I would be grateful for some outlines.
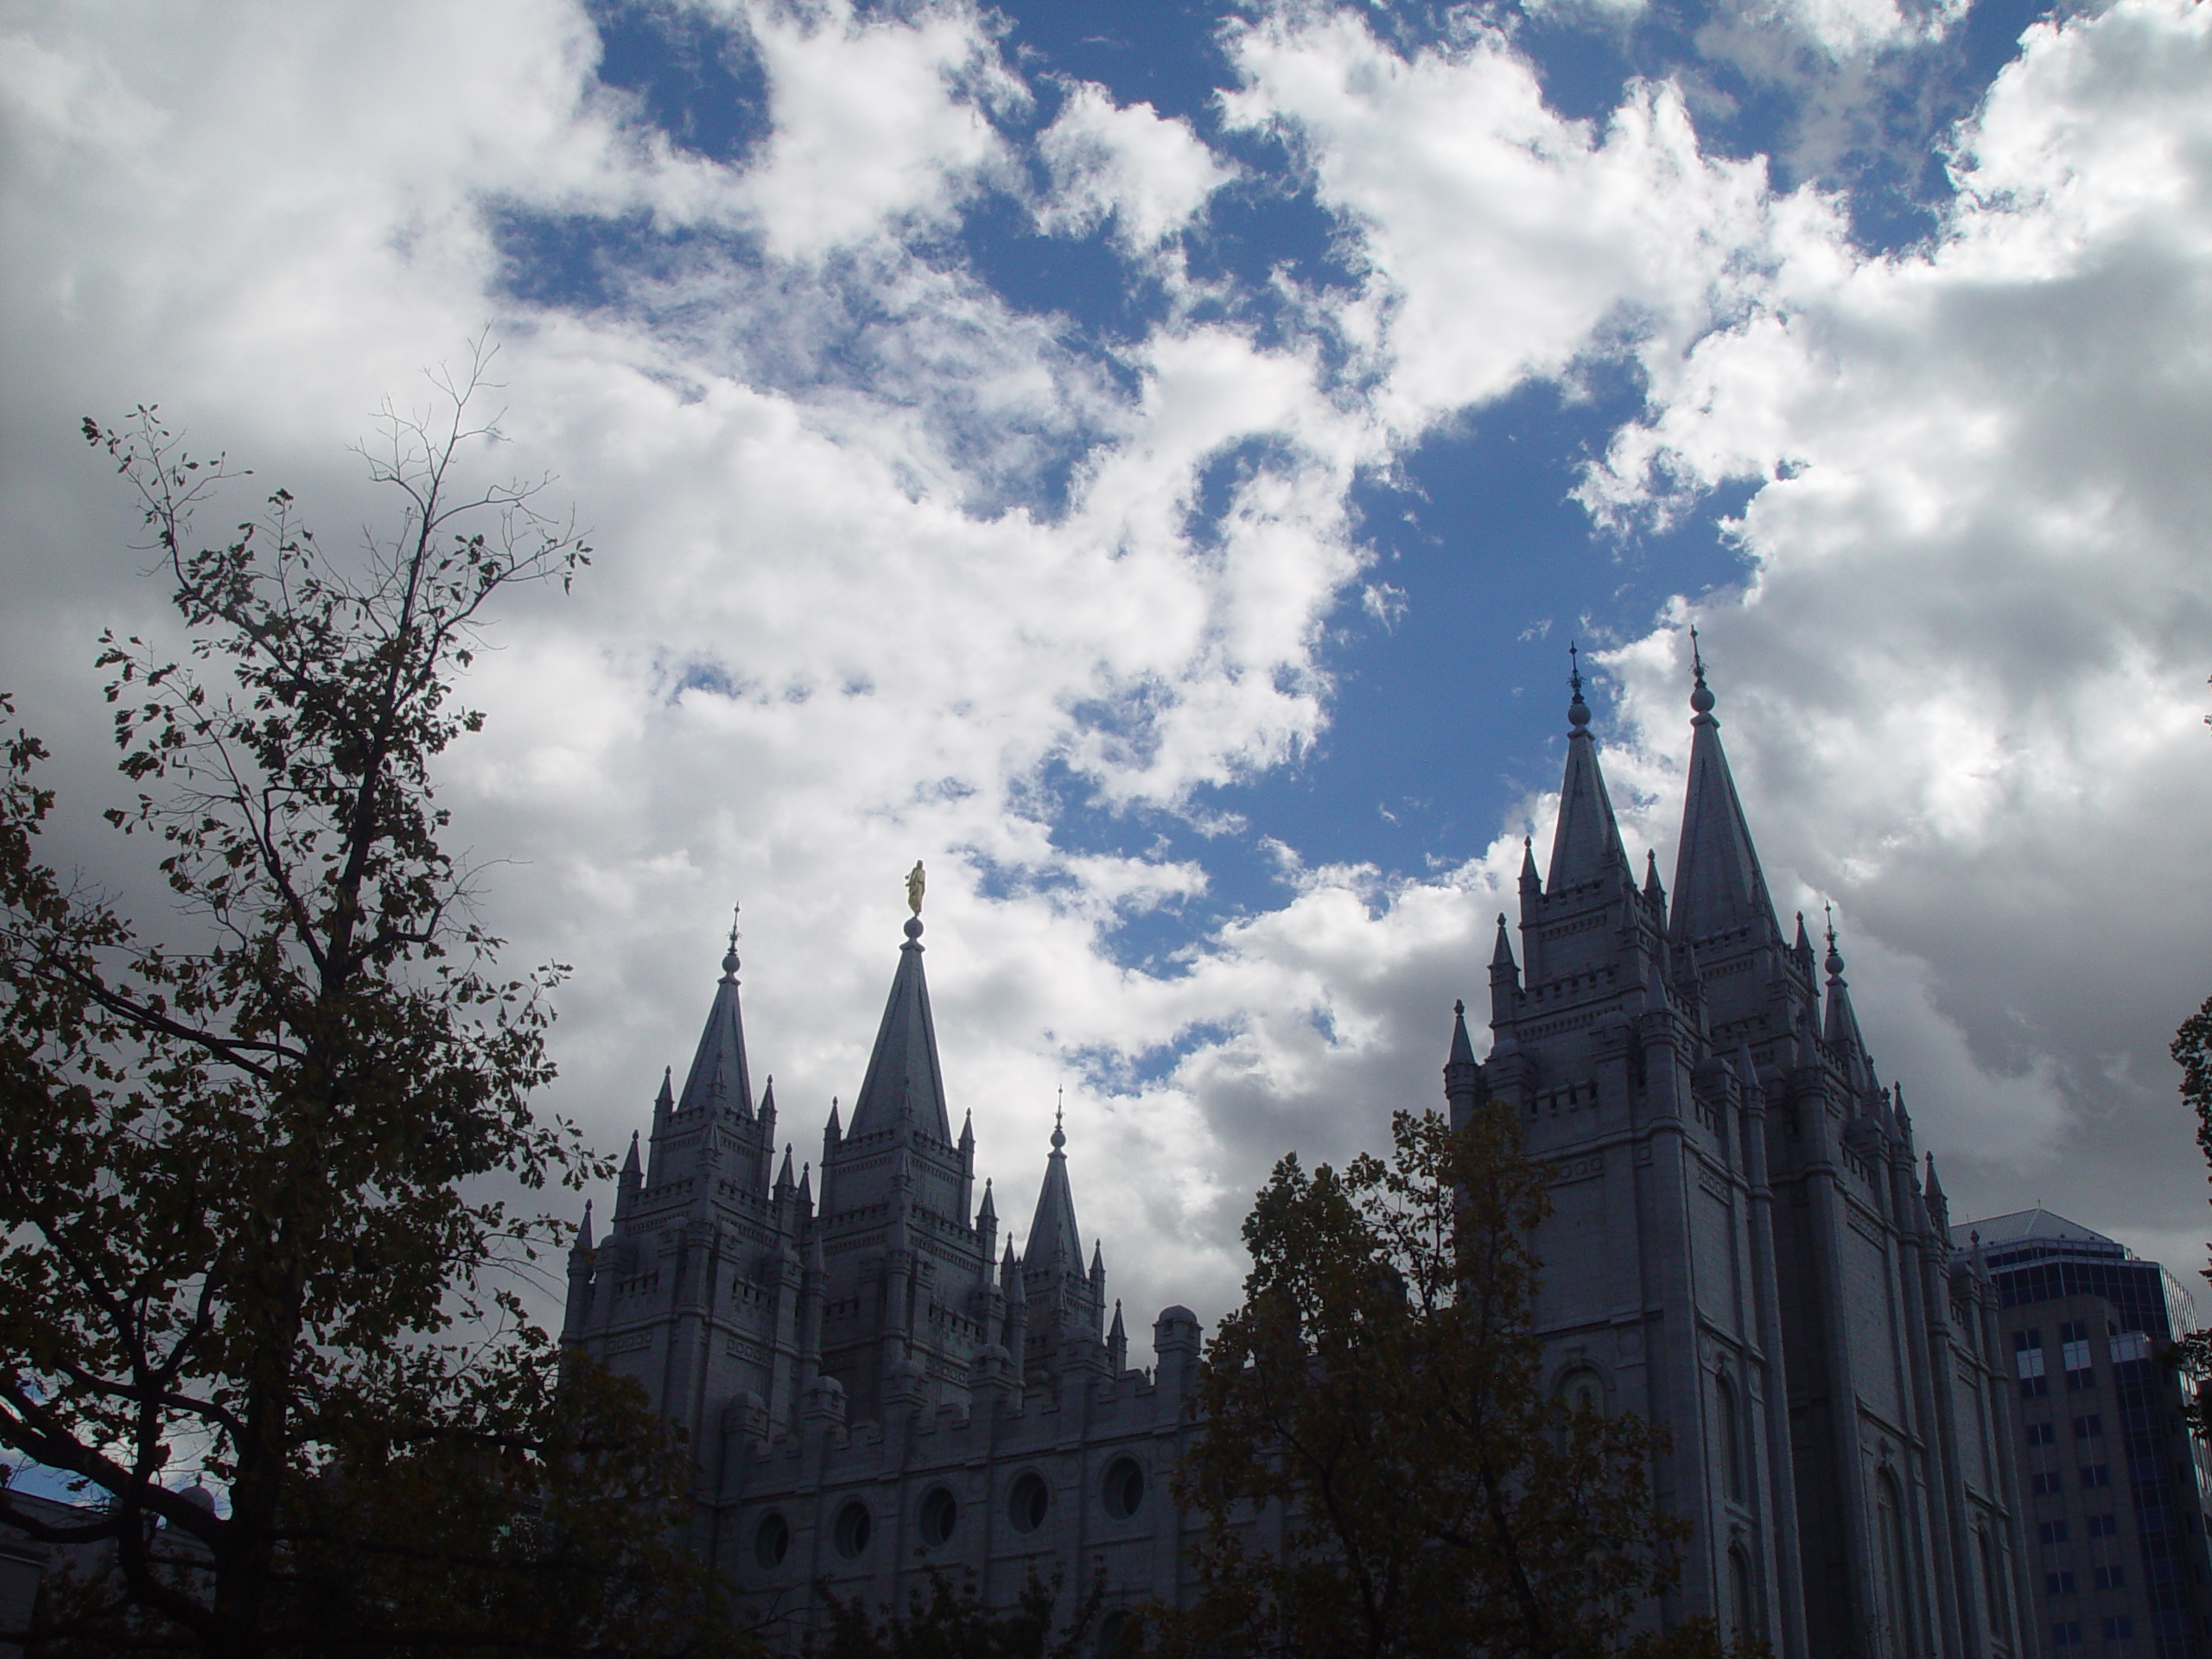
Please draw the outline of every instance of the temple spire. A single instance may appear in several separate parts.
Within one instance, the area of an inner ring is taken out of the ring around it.
[[[734,919],[715,997],[677,1108],[679,1114],[702,1110],[715,1114],[730,1113],[749,1120],[753,1115],[753,1099],[750,1087],[737,975],[740,961],[736,948],[739,933]]]
[[[1773,931],[1772,906],[1719,736],[1714,695],[1707,683],[1705,667],[1693,628],[1693,744],[1672,900],[1673,931],[1677,938],[1701,940],[1764,918]]]
[[[924,925],[917,912],[903,925],[906,939],[864,1079],[851,1117],[848,1139],[889,1132],[910,1116],[915,1131],[943,1146],[953,1144],[922,958]]]
[[[1838,1057],[1853,1086],[1871,1094],[1876,1085],[1870,1057],[1861,1035],[1843,976],[1845,962],[1839,950],[1831,907],[1827,908],[1827,945],[1824,964],[1827,978],[1822,1038]]]
[[[1591,710],[1583,698],[1578,647],[1571,645],[1574,667],[1571,676],[1568,753],[1549,868],[1543,886],[1554,897],[1567,887],[1614,875],[1627,882],[1630,870],[1589,728]]]
[[[1060,1110],[1056,1107],[1055,1124],[1051,1135],[1046,1174],[1023,1254],[1024,1267],[1033,1269],[1046,1269],[1061,1265],[1071,1276],[1083,1271],[1083,1257],[1064,1150],[1066,1142]]]

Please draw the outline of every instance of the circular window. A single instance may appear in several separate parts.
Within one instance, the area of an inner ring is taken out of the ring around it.
[[[1145,1492],[1145,1478],[1141,1469],[1134,1459],[1124,1457],[1114,1460],[1106,1470],[1102,1488],[1102,1498],[1108,1515],[1116,1519],[1127,1519],[1135,1514],[1141,1504]]]
[[[791,1540],[790,1527],[781,1514],[772,1512],[762,1518],[756,1529],[753,1552],[757,1562],[762,1568],[772,1569],[780,1565],[788,1554]]]
[[[858,1558],[868,1547],[873,1530],[872,1518],[865,1506],[856,1499],[845,1504],[838,1512],[833,1527],[833,1541],[838,1554],[846,1559]]]
[[[1044,1523],[1049,1507],[1049,1491],[1042,1477],[1033,1471],[1025,1473],[1015,1481],[1009,1494],[1008,1518],[1015,1532],[1025,1534],[1033,1532]]]
[[[918,1517],[920,1535],[925,1546],[931,1548],[941,1546],[951,1538],[957,1523],[959,1510],[957,1502],[950,1490],[941,1484],[931,1488],[925,1496],[921,1503]]]

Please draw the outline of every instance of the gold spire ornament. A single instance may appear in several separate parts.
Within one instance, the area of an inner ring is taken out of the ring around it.
[[[919,859],[906,879],[907,899],[912,914],[918,918],[921,911],[925,886],[925,875],[923,863]]]

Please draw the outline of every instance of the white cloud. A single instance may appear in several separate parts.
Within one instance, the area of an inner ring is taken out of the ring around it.
[[[2148,1134],[2164,1083],[2155,1041],[2196,998],[2206,772],[2190,761],[2203,652],[2208,226],[2203,16],[2152,0],[2036,35],[1968,140],[1954,232],[1925,257],[1864,260],[1820,196],[1772,197],[1757,165],[1710,160],[1671,88],[1645,87],[1605,124],[1560,121],[1509,47],[1487,35],[1407,62],[1340,17],[1256,26],[1239,40],[1238,122],[1285,124],[1354,238],[1368,283],[1332,322],[1367,355],[1334,379],[1318,351],[1174,315],[1105,372],[947,261],[911,249],[1002,163],[988,108],[1020,94],[977,13],[935,6],[864,22],[836,8],[744,11],[768,70],[774,133],[743,168],[677,153],[591,80],[588,22],[551,0],[493,4],[44,13],[0,43],[1,200],[12,266],[0,319],[15,393],[0,418],[0,544],[12,550],[0,651],[88,798],[103,757],[84,658],[97,626],[153,609],[111,480],[74,444],[73,416],[156,397],[339,528],[370,511],[340,448],[381,395],[499,315],[512,467],[558,469],[602,550],[574,599],[520,605],[471,687],[493,725],[457,754],[453,798],[476,846],[520,861],[496,874],[492,919],[525,957],[567,958],[560,1103],[619,1145],[703,1013],[729,899],[743,899],[750,1025],[804,1157],[830,1095],[855,1087],[894,958],[902,872],[929,860],[931,969],[947,1069],[1014,1226],[1026,1225],[1055,1086],[1067,1081],[1080,1204],[1139,1315],[1171,1299],[1217,1312],[1236,1277],[1232,1221],[1276,1151],[1334,1156],[1375,1135],[1382,1106],[1434,1100],[1450,998],[1473,989],[1519,856],[1517,832],[1438,881],[1286,863],[1283,895],[1154,977],[1116,966],[1100,930],[1200,892],[1191,865],[1063,853],[1021,804],[1047,759],[1087,772],[1110,807],[1140,808],[1282,760],[1322,728],[1319,622],[1363,578],[1346,493],[1399,440],[1625,337],[1653,378],[1654,410],[1591,476],[1590,503],[1627,521],[1719,476],[1765,478],[1741,529],[1759,574],[1747,601],[1706,606],[1730,741],[1779,891],[1841,899],[1862,1016],[1938,1148],[1988,1152],[1953,1191],[2017,1193],[2020,1170],[2050,1171],[2053,1204],[2140,1186],[2145,1238],[2197,1200],[2186,1133]],[[1046,147],[1060,163],[1043,216],[1116,213],[1129,238],[1171,238],[1224,172],[1179,124],[1079,90]],[[760,233],[763,260],[693,250],[588,315],[505,300],[491,203],[533,214]],[[1663,631],[1617,657],[1632,834],[1665,849],[1683,735],[1676,638]],[[1249,455],[1219,524],[1190,534],[1203,467]],[[1083,442],[1065,512],[1032,512],[1025,483]]]
[[[1138,253],[1147,251],[1185,226],[1211,194],[1233,175],[1181,120],[1160,118],[1148,103],[1118,107],[1101,86],[1081,82],[1071,89],[1059,114],[1039,140],[1039,153],[1052,172],[1055,199],[1044,220],[1055,234],[1082,234],[1114,214],[1117,236]]]
[[[819,0],[811,5],[748,7],[746,18],[769,79],[773,130],[765,156],[741,188],[775,256],[802,259],[871,239],[899,219],[939,219],[973,189],[979,176],[1004,162],[1003,147],[979,105],[984,100],[1020,102],[1027,91],[997,63],[995,52],[972,8],[960,4],[926,5],[880,19],[861,17],[847,0]]]
[[[2202,991],[2206,898],[2181,872],[2202,865],[2212,783],[2197,716],[2212,621],[2204,578],[2212,486],[2202,463],[2212,431],[2212,22],[2201,7],[2126,0],[2095,17],[2036,29],[1962,142],[1958,208],[1932,250],[1885,259],[1854,256],[1821,203],[1800,197],[1777,213],[1771,275],[1752,304],[1658,375],[1651,419],[1622,433],[1585,488],[1595,511],[1632,518],[1726,476],[1764,477],[1739,530],[1758,573],[1745,600],[1704,607],[1733,751],[1752,780],[1768,854],[1839,897],[1890,957],[1873,996],[1887,999],[1891,1061],[1950,1081],[1919,1094],[1923,1135],[1969,1160],[1967,1191],[1986,1209],[2006,1208],[2024,1171],[2095,1223],[2171,1238],[2202,1197],[2160,1047]],[[1662,638],[1621,659],[1630,728],[1656,747],[1680,752],[1677,641]]]

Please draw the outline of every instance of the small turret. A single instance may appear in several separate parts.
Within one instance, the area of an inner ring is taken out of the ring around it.
[[[1110,1374],[1119,1376],[1127,1367],[1127,1354],[1128,1342],[1121,1302],[1116,1300],[1106,1342]]]
[[[1931,1150],[1926,1154],[1925,1178],[1923,1197],[1933,1230],[1939,1239],[1948,1240],[1950,1236],[1949,1229],[1948,1198],[1937,1175],[1934,1154]]]
[[[1502,1026],[1516,1017],[1521,1002],[1521,981],[1519,966],[1516,962],[1505,914],[1498,914],[1496,939],[1490,969],[1492,1008],[1491,1020],[1493,1027]]]
[[[981,1203],[975,1218],[975,1230],[977,1239],[979,1258],[984,1264],[987,1276],[995,1257],[998,1220],[995,1210],[992,1183],[987,1179]]]
[[[1103,1261],[1103,1244],[1095,1238],[1093,1255],[1089,1272],[1090,1285],[1094,1309],[1103,1309],[1105,1299],[1106,1272]],[[1095,1324],[1091,1330],[1095,1339],[1096,1329]]]
[[[766,1081],[758,1115],[760,1126],[760,1180],[766,1185],[776,1142],[776,1128],[777,1114],[773,1090],[773,1079],[772,1074]],[[788,1165],[788,1148],[785,1160]]]
[[[1853,1089],[1870,1096],[1876,1087],[1871,1056],[1866,1051],[1849,997],[1847,982],[1843,976],[1845,962],[1840,951],[1831,910],[1827,933],[1827,949],[1823,964],[1827,974],[1825,1016],[1821,1035]]]
[[[1444,1077],[1450,1122],[1454,1128],[1463,1127],[1471,1119],[1483,1096],[1480,1067],[1474,1057],[1465,1017],[1464,1001],[1454,1003],[1454,1022]],[[1500,919],[1500,945],[1504,942],[1503,916]]]
[[[1642,896],[1656,927],[1663,932],[1667,924],[1665,891],[1657,871],[1655,851],[1647,849],[1647,871],[1643,888]]]
[[[643,1179],[638,1133],[634,1131],[618,1179],[617,1217],[626,1214],[642,1187]]]
[[[576,1238],[569,1255],[568,1271],[569,1287],[561,1340],[563,1344],[572,1344],[582,1340],[588,1317],[594,1258],[592,1204],[587,1199]]]

